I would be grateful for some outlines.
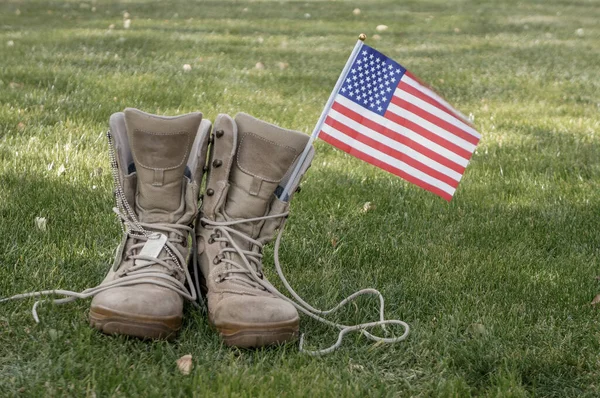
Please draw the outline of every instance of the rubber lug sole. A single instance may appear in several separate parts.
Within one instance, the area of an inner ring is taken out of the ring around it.
[[[219,333],[226,345],[244,348],[263,347],[263,346],[283,344],[297,339],[299,332],[299,318],[292,321],[271,324],[249,325],[227,325],[217,326],[213,324]]]

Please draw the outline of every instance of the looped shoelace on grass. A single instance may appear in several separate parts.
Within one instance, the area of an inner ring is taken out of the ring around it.
[[[276,288],[263,278],[260,262],[262,258],[262,243],[231,227],[240,224],[277,218],[286,217],[290,212],[286,212],[281,214],[230,221],[215,221],[205,218],[200,219],[203,224],[212,228],[221,235],[212,239],[218,242],[226,242],[226,247],[222,248],[218,255],[219,260],[233,266],[224,272],[222,279],[235,280],[268,291],[275,296],[288,302],[303,313],[316,320],[340,330],[336,343],[325,349],[313,351],[304,349],[304,334],[300,335],[299,350],[304,353],[311,355],[321,355],[329,353],[335,350],[340,346],[345,335],[354,331],[359,331],[372,341],[387,343],[394,343],[406,340],[410,330],[408,323],[398,320],[386,320],[384,314],[384,299],[381,293],[375,289],[362,289],[347,297],[334,307],[328,310],[319,310],[306,303],[294,290],[290,285],[284,275],[279,260],[279,249],[285,223],[280,227],[274,247],[274,260],[276,271],[282,282],[295,301],[280,293]],[[336,323],[319,316],[333,313],[361,295],[376,295],[379,299],[379,320],[355,325],[347,325]],[[374,335],[366,330],[379,326],[386,331],[385,325],[401,325],[404,329],[404,333],[398,337],[388,338]],[[258,248],[258,252],[241,249],[234,240],[232,235],[242,238]],[[232,260],[222,257],[226,253],[237,253],[244,263],[240,264]],[[249,279],[235,275],[246,275]]]
[[[107,134],[109,145],[109,156],[115,187],[115,195],[117,207],[112,209],[120,218],[123,232],[131,238],[141,241],[130,247],[126,256],[133,260],[133,265],[121,271],[117,279],[99,285],[80,292],[59,289],[34,292],[15,295],[11,297],[0,299],[0,303],[13,300],[54,295],[68,296],[64,298],[50,300],[56,304],[61,304],[79,299],[92,297],[108,289],[143,284],[151,284],[172,290],[193,303],[197,300],[198,275],[196,238],[193,228],[180,224],[158,223],[149,224],[139,222],[135,213],[127,201],[120,183],[110,130]],[[138,254],[132,254],[133,250],[141,248],[147,240],[151,238],[153,231],[165,231],[167,236],[171,233],[176,237],[167,239],[164,248],[169,257],[170,262],[166,260]],[[186,239],[188,233],[192,235],[193,268],[197,279],[193,280],[185,263],[185,259],[174,245]],[[39,300],[34,303],[32,310],[33,317],[36,323],[40,323],[36,307],[45,300]],[[183,273],[189,289],[181,282],[171,274]],[[165,268],[166,273],[148,267],[159,265]],[[138,265],[134,264],[136,259],[147,261]],[[152,231],[145,229],[150,227]]]

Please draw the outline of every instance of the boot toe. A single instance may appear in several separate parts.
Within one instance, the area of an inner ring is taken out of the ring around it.
[[[96,295],[92,301],[90,312],[90,324],[105,333],[110,334],[122,334],[145,338],[169,338],[174,336],[181,326],[183,307],[183,300],[178,294],[166,288],[149,284],[138,285],[108,289]]]
[[[211,320],[217,329],[227,345],[241,347],[257,347],[274,344],[278,344],[294,340],[297,336],[299,328],[299,316],[294,306],[283,300],[274,297],[248,296],[235,295],[222,300],[211,313]]]

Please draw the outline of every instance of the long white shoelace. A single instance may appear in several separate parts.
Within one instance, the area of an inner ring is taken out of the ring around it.
[[[304,349],[304,334],[300,335],[299,350],[304,353],[311,355],[322,355],[332,352],[340,346],[345,335],[354,331],[358,331],[372,341],[387,343],[395,343],[403,341],[408,337],[410,329],[408,324],[399,320],[386,320],[384,314],[384,299],[381,293],[375,289],[362,289],[347,297],[334,307],[328,310],[320,310],[313,307],[303,300],[290,285],[284,275],[279,260],[279,249],[285,223],[281,226],[276,238],[274,249],[274,261],[277,274],[288,291],[295,301],[282,294],[272,285],[262,277],[262,270],[259,265],[262,258],[262,243],[231,227],[239,224],[248,223],[277,218],[286,217],[290,212],[254,218],[220,222],[201,217],[202,224],[211,227],[218,233],[214,240],[228,243],[218,254],[220,260],[232,266],[229,270],[223,272],[226,276],[221,276],[222,279],[237,280],[255,287],[263,288],[275,296],[290,303],[301,312],[318,321],[340,330],[337,341],[329,348],[313,351]],[[355,325],[346,325],[330,321],[320,316],[331,314],[362,295],[376,295],[379,299],[379,320]],[[400,337],[383,337],[372,334],[368,330],[379,326],[386,332],[385,325],[401,325],[405,331]],[[259,248],[258,252],[241,249],[234,239],[233,235],[241,238]],[[224,258],[223,253],[237,253],[243,264]],[[250,280],[239,276],[240,273],[248,276]]]
[[[240,224],[288,216],[289,212],[280,214],[232,221],[216,222],[202,217],[201,222],[222,234],[214,240],[227,242],[231,247],[224,247],[219,254],[221,260],[233,266],[227,272],[226,278],[249,284],[255,288],[260,287],[291,304],[303,313],[316,320],[340,330],[336,343],[325,349],[313,351],[304,349],[304,335],[300,335],[299,350],[310,355],[322,355],[332,352],[340,346],[345,335],[354,331],[358,331],[371,340],[378,342],[395,343],[406,339],[410,331],[409,324],[399,320],[386,320],[384,316],[384,299],[381,293],[374,289],[362,289],[347,297],[334,307],[328,310],[320,310],[313,307],[303,300],[290,285],[284,275],[279,260],[279,250],[285,223],[281,227],[277,236],[274,249],[274,261],[276,270],[283,284],[296,301],[285,296],[263,278],[259,265],[262,261],[262,243],[231,227]],[[110,161],[115,184],[117,208],[113,209],[122,221],[123,233],[140,241],[129,248],[130,252],[143,246],[155,231],[162,231],[175,236],[166,240],[164,249],[169,256],[169,261],[139,254],[126,254],[132,259],[147,260],[142,264],[129,267],[116,279],[79,292],[60,289],[48,290],[19,294],[6,298],[0,299],[0,303],[13,300],[57,295],[66,297],[49,300],[57,305],[94,296],[105,290],[147,283],[170,289],[195,304],[198,298],[199,284],[199,269],[197,261],[196,235],[191,227],[179,224],[156,223],[148,224],[139,222],[135,213],[127,201],[119,179],[112,138],[108,131]],[[347,325],[336,323],[319,316],[333,313],[361,295],[374,295],[379,297],[379,320],[355,325]],[[192,236],[192,266],[194,273],[194,279],[190,274],[184,258],[174,244],[184,239],[190,232]],[[377,336],[371,333],[367,329],[386,326],[394,324],[404,327],[404,332],[401,336],[392,338]],[[150,267],[157,264],[184,274],[187,285],[170,275]],[[258,253],[254,251],[242,250],[235,242],[231,235],[235,235],[258,247]],[[236,252],[242,260],[243,264],[224,258],[223,253]],[[46,300],[37,300],[32,307],[32,314],[36,324],[40,322],[37,312],[37,306]],[[234,275],[245,274],[251,279]]]

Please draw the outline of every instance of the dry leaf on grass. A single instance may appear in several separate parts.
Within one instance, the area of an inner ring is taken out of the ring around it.
[[[41,231],[46,231],[47,221],[47,219],[43,217],[36,217],[35,220],[35,224],[37,229]]]
[[[368,201],[369,202],[365,202],[361,210],[362,213],[365,213],[369,211],[374,210],[376,209],[376,205],[375,205]]]
[[[189,375],[190,372],[193,366],[192,359],[192,354],[188,354],[183,356],[177,360],[177,366],[180,372],[185,375]]]
[[[600,303],[600,294],[597,294],[591,302],[591,305],[595,306],[596,305],[599,303]]]

